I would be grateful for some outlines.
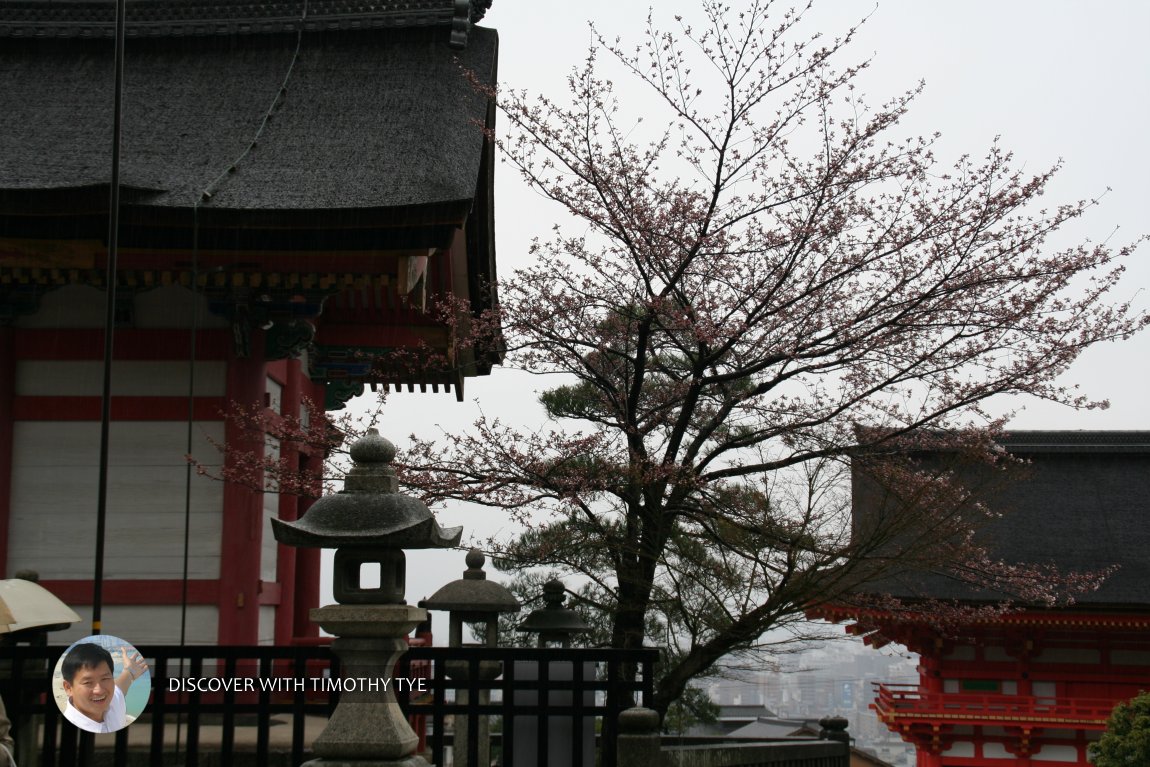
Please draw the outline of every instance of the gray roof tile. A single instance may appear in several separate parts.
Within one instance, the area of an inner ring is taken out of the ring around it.
[[[1011,453],[1028,461],[1014,469],[1010,479],[980,494],[990,508],[1002,514],[979,528],[979,538],[995,557],[1007,562],[1051,563],[1063,571],[1091,571],[1118,565],[1117,571],[1098,590],[1077,598],[1079,606],[1128,608],[1150,606],[1150,431],[1015,431],[997,440]],[[900,597],[931,597],[979,601],[1001,598],[997,594],[975,591],[958,581],[936,574],[910,573],[871,585],[867,590],[888,592]],[[855,477],[855,515],[858,520],[877,510],[880,499]]]
[[[370,29],[384,27],[463,26],[461,42],[466,38],[466,26],[483,18],[492,0],[473,0],[460,9],[454,0],[277,0],[258,2],[251,0],[130,0],[125,7],[125,32],[128,37],[272,34],[299,30]],[[115,29],[115,0],[3,0],[0,4],[0,37],[112,37]]]
[[[208,206],[215,209],[282,211],[385,208],[470,202],[475,194],[484,140],[481,129],[488,115],[488,100],[467,82],[463,70],[473,71],[481,82],[494,83],[498,37],[492,29],[473,28],[467,49],[449,49],[447,29],[430,29],[306,33],[286,88],[258,145],[221,184]],[[203,190],[243,153],[279,91],[294,54],[296,34],[240,38],[133,41],[126,56],[122,180],[137,205],[191,208]],[[6,145],[0,156],[0,192],[14,194],[108,184],[110,174],[111,50],[107,43],[80,40],[10,41],[0,47],[0,133]]]

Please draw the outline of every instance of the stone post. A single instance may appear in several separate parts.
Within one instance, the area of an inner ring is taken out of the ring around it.
[[[849,745],[851,738],[847,730],[849,722],[846,718],[839,716],[827,716],[819,720],[820,727],[819,738],[825,740],[832,740],[842,742]]]
[[[651,709],[640,707],[632,707],[621,712],[618,719],[618,731],[616,747],[616,763],[621,766],[652,767],[662,767],[660,720],[659,714]]]

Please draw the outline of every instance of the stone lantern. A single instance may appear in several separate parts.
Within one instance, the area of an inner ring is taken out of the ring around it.
[[[538,647],[546,647],[550,643],[556,643],[565,648],[570,647],[572,634],[587,632],[590,628],[580,614],[574,610],[563,606],[565,596],[563,582],[556,580],[548,580],[543,587],[544,606],[531,612],[518,628],[521,632],[538,634]]]
[[[463,647],[463,626],[465,622],[482,623],[484,627],[482,646],[497,647],[499,613],[519,611],[520,605],[511,592],[500,584],[487,580],[483,567],[486,558],[478,549],[472,548],[464,559],[468,567],[461,579],[448,583],[424,602],[429,610],[449,611],[449,647]],[[479,716],[477,731],[478,755],[477,766],[468,763],[468,718],[456,715],[453,745],[453,764],[462,766],[485,767],[490,763],[489,720],[487,716]],[[470,680],[471,666],[467,661],[449,662],[445,671],[453,680],[464,682]],[[502,672],[502,664],[496,661],[481,661],[478,665],[478,676],[481,682],[495,680]],[[490,701],[490,690],[482,689],[478,693],[480,706]],[[457,690],[456,703],[468,703],[468,691]]]
[[[449,548],[458,544],[463,528],[442,529],[423,502],[399,493],[395,470],[390,466],[397,448],[373,429],[351,446],[352,465],[341,492],[320,498],[295,523],[272,519],[274,538],[288,546],[335,548],[334,595],[338,603],[311,610],[311,619],[336,637],[331,647],[341,661],[342,691],[339,704],[313,746],[318,758],[306,764],[316,767],[426,767],[426,760],[413,755],[419,740],[398,707],[392,684],[372,686],[371,680],[389,680],[396,660],[405,652],[407,634],[427,618],[427,610],[405,604],[405,548]],[[376,589],[362,586],[361,566],[374,563],[380,566],[380,584]]]
[[[590,627],[578,612],[563,605],[565,598],[563,582],[550,579],[543,586],[544,606],[531,612],[518,628],[520,632],[538,633],[538,646],[542,648],[557,645],[559,649],[569,648],[573,634],[589,631]],[[572,721],[557,717],[548,722],[548,750],[546,763],[551,767],[589,767],[594,764],[595,740],[594,721],[587,717],[577,729]],[[522,690],[515,693],[515,704],[529,707],[538,705],[541,696],[545,696],[551,707],[571,707],[577,694],[582,696],[582,705],[589,708],[594,704],[594,692],[590,690]],[[522,726],[517,725],[515,731],[514,762],[507,767],[527,767],[538,763],[538,740],[536,724],[531,717],[523,717]],[[556,652],[556,660],[542,661],[548,664],[547,678],[553,681],[571,682],[574,678],[575,662],[561,652]],[[536,665],[522,661],[516,663],[515,676],[517,680],[538,680],[539,669]],[[583,763],[575,766],[571,745],[576,737],[583,741]],[[580,677],[585,680],[595,679],[597,671],[594,662],[583,662]]]

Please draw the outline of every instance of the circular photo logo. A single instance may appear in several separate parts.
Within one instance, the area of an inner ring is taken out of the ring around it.
[[[82,639],[71,645],[57,661],[53,677],[53,689],[56,703],[66,719],[80,729],[95,733],[113,733],[129,725],[142,713],[149,699],[151,684],[149,667],[136,648],[123,639],[109,635],[93,635]]]

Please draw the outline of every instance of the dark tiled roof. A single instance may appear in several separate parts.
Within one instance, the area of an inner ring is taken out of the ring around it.
[[[1067,453],[1096,452],[1108,453],[1129,452],[1150,452],[1150,431],[1007,431],[996,440],[1012,454],[1026,455],[1042,452],[1063,452]]]
[[[819,727],[813,720],[793,719],[780,718],[768,716],[759,716],[756,720],[730,732],[729,736],[733,738],[749,738],[778,739],[817,734]]]
[[[988,506],[1002,515],[988,522],[977,534],[993,555],[1009,563],[1054,563],[1062,572],[1097,570],[1117,565],[1119,569],[1097,591],[1078,597],[1077,604],[1087,608],[1125,608],[1150,606],[1150,431],[1089,432],[1015,431],[998,440],[1011,453],[1027,460],[1007,482],[995,483],[993,490],[980,493]],[[871,589],[905,597],[932,596],[946,599],[983,600],[1002,596],[977,592],[959,582],[939,576],[917,573],[873,585]],[[877,508],[877,498],[856,481],[855,514],[858,519]]]
[[[457,203],[469,208],[476,193],[484,144],[481,127],[488,119],[488,100],[464,78],[465,68],[485,82],[494,83],[498,37],[493,30],[473,28],[466,49],[450,50],[446,28],[305,33],[284,93],[257,146],[213,194],[208,209],[276,211],[378,209]],[[243,153],[278,93],[294,57],[296,34],[255,37],[131,41],[126,55],[122,180],[132,204],[166,208],[192,207],[204,189]],[[112,87],[111,47],[106,41],[65,40],[10,40],[0,46],[0,197],[7,200],[51,190],[81,189],[109,183]]]
[[[492,0],[476,0],[460,5],[454,0],[274,0],[270,2],[254,2],[250,0],[128,0],[125,5],[126,17],[125,30],[128,37],[262,34],[304,30],[362,29],[438,25],[466,26],[481,19]],[[4,0],[0,5],[0,37],[112,37],[115,26],[115,0]]]

